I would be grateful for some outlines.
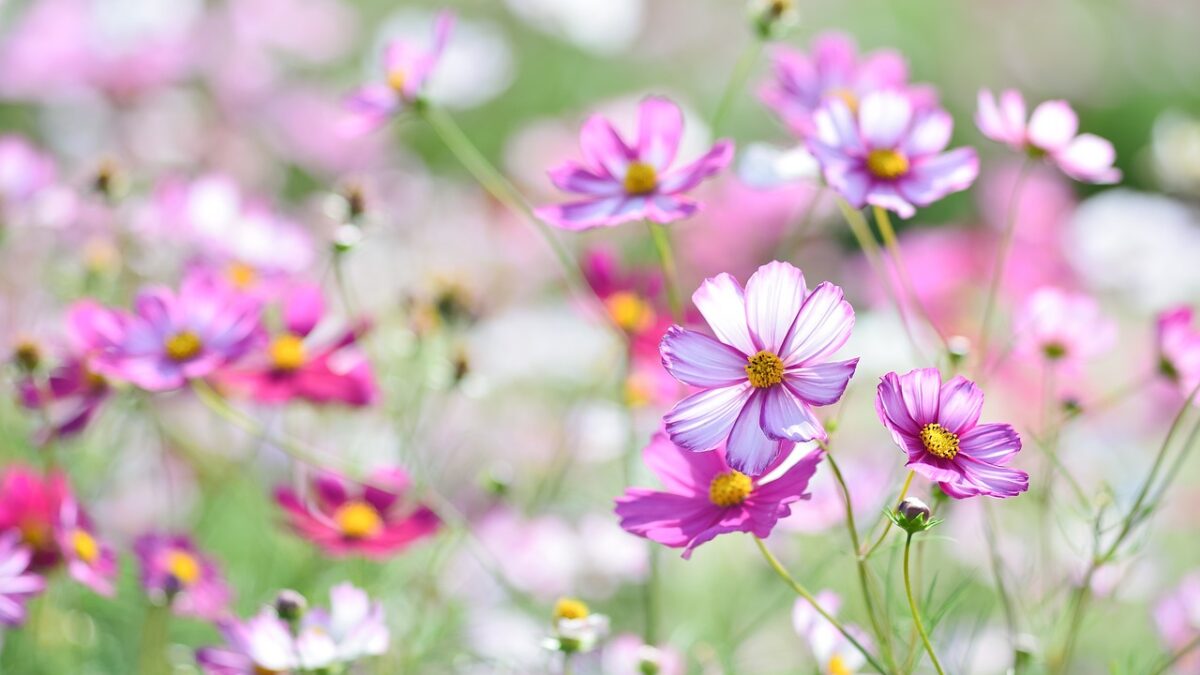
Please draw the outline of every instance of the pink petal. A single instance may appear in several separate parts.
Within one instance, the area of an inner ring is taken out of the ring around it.
[[[787,498],[805,499],[809,497],[808,486],[824,455],[823,450],[817,449],[807,454],[776,479],[758,486],[751,497],[756,503],[760,501],[773,502],[781,502]]]
[[[349,96],[344,105],[345,113],[338,123],[336,131],[342,138],[354,138],[365,135],[383,126],[400,109],[402,102],[393,89],[385,85],[377,84],[363,87]]]
[[[737,349],[747,356],[755,354],[758,350],[750,336],[746,318],[746,303],[743,289],[734,277],[725,272],[704,281],[692,296],[693,302],[717,338],[722,342]]]
[[[907,412],[919,428],[927,424],[939,421],[939,411],[941,380],[941,376],[937,368],[925,368],[911,371],[899,378],[902,397]]]
[[[952,484],[955,489],[945,490],[951,497],[973,496],[971,493],[996,497],[1012,497],[1028,490],[1029,477],[1026,472],[1007,467],[996,466],[978,461],[969,456],[956,457],[967,481]]]
[[[319,286],[311,284],[303,284],[290,291],[284,303],[284,324],[289,332],[299,336],[304,336],[310,333],[320,320],[324,313],[324,300],[322,292]]]
[[[601,227],[611,227],[632,221],[641,219],[646,203],[646,198],[630,198],[622,194],[617,196],[572,202],[564,204],[540,207],[534,211],[540,219],[563,229],[578,231]]]
[[[773,386],[761,392],[758,397],[762,400],[760,418],[757,423],[761,430],[768,437],[775,440],[789,440],[795,442],[806,442],[815,439],[823,440],[828,437],[825,429],[808,404],[798,399],[785,386]]]
[[[762,421],[766,392],[760,390],[753,393],[742,408],[730,431],[726,447],[726,459],[731,467],[752,477],[760,475],[769,466],[780,450],[781,442],[767,436],[762,427]],[[804,420],[796,419],[793,424],[802,424]],[[795,433],[800,434],[804,428],[796,428]],[[780,390],[779,386],[772,390]]]
[[[1005,91],[1001,94],[1000,107],[1001,115],[1007,126],[1011,135],[1024,138],[1026,125],[1026,109],[1024,100],[1020,92],[1011,89]]]
[[[708,336],[673,325],[667,331],[660,342],[660,350],[663,366],[678,380],[689,385],[708,388],[732,386],[746,381],[746,357],[735,349]]]
[[[728,437],[736,419],[751,395],[749,382],[741,385],[708,390],[694,394],[678,402],[664,417],[665,428],[673,443],[691,451],[698,452],[710,450],[717,447]]]
[[[816,111],[813,116],[813,121],[816,129],[815,140],[827,146],[840,149],[844,153],[860,154],[865,152],[862,139],[859,133],[859,127],[853,114],[843,101],[836,99],[828,102]]]
[[[788,370],[785,375],[784,384],[801,400],[811,405],[831,405],[840,399],[856,369],[858,358],[850,360],[807,365]]]
[[[990,464],[999,465],[1006,462],[1022,449],[1022,442],[1017,432],[1010,424],[979,424],[960,437],[960,453]]]
[[[634,153],[623,141],[607,119],[597,114],[588,118],[581,129],[580,142],[582,152],[592,167],[607,171],[609,176],[618,181],[624,181],[627,169],[634,157]]]
[[[550,179],[556,187],[564,191],[601,197],[624,195],[624,187],[622,183],[608,176],[597,175],[573,162],[567,162],[549,172]]]
[[[831,355],[843,346],[850,336],[855,320],[853,308],[846,302],[841,288],[829,282],[822,282],[808,295],[796,316],[795,320],[783,342],[780,355],[789,367],[817,362]]]
[[[972,184],[978,175],[979,167],[978,157],[974,149],[965,147],[955,149],[945,153],[933,156],[914,164],[912,170],[897,182],[897,188],[903,197],[917,206],[927,206],[954,192],[965,190]]]
[[[1060,100],[1043,102],[1034,109],[1027,131],[1029,140],[1035,147],[1053,153],[1065,148],[1075,136],[1078,129],[1078,118],[1068,103]]]
[[[717,173],[723,169],[732,161],[734,154],[734,146],[731,141],[723,139],[717,141],[710,150],[692,163],[672,171],[661,178],[658,187],[659,191],[666,194],[689,191],[695,187],[703,180]]]
[[[648,468],[656,475],[666,490],[677,494],[686,495],[707,494],[712,478],[728,469],[719,451],[703,452],[694,452],[683,449],[671,442],[668,436],[662,432],[657,432],[643,451],[643,460]]]
[[[916,212],[914,204],[910,198],[902,194],[897,188],[897,183],[875,181],[869,188],[866,200],[868,204],[882,208],[895,213],[902,218],[911,218]],[[900,180],[911,180],[906,177]],[[911,172],[907,176],[912,176]]]
[[[638,115],[638,140],[636,150],[638,158],[661,172],[669,168],[675,157],[683,131],[683,115],[678,105],[663,97],[651,96],[644,99],[639,106]]]
[[[960,434],[971,429],[977,422],[981,414],[984,397],[982,390],[969,380],[960,375],[955,377],[941,386],[939,398],[938,423],[954,434]]]
[[[1091,134],[1080,134],[1065,149],[1054,155],[1057,165],[1070,177],[1080,181],[1101,184],[1109,184],[1119,182],[1122,176],[1121,171],[1112,167],[1115,160],[1115,150],[1109,141]]]
[[[912,120],[912,107],[908,98],[903,93],[892,91],[878,91],[867,95],[860,104],[858,117],[863,138],[871,148],[892,149],[898,146]]]
[[[910,157],[916,157],[934,154],[941,152],[949,142],[953,128],[953,119],[945,110],[935,109],[919,113],[915,117],[911,130],[902,145],[903,151]]]
[[[646,218],[653,222],[661,224],[669,223],[689,217],[700,210],[700,205],[691,199],[678,195],[656,194],[647,199],[646,208]]]
[[[993,92],[982,88],[977,94],[977,108],[975,118],[976,126],[984,136],[992,140],[1005,143],[1010,142],[1011,138],[1008,132],[1008,128],[999,110]]]
[[[800,311],[808,292],[803,274],[799,269],[788,263],[775,261],[760,267],[750,278],[745,289],[746,321],[756,347],[779,355],[785,338]]]

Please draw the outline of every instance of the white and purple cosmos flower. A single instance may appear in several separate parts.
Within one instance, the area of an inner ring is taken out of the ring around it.
[[[1046,158],[1071,178],[1083,182],[1105,184],[1119,182],[1122,176],[1121,171],[1113,167],[1116,154],[1111,142],[1092,134],[1078,134],[1078,117],[1069,104],[1061,100],[1045,101],[1037,106],[1026,121],[1026,104],[1020,92],[1013,90],[1003,91],[998,102],[994,94],[987,90],[981,90],[978,95],[977,126],[986,137],[1036,158]]]
[[[908,454],[908,468],[937,483],[947,495],[959,499],[983,495],[1002,498],[1015,496],[1027,490],[1029,478],[1025,472],[1005,466],[1021,449],[1021,439],[1010,424],[979,424],[984,398],[983,392],[972,382],[959,375],[944,384],[937,368],[925,368],[912,371],[902,376],[892,372],[882,377],[877,391],[876,408],[880,420],[891,433],[895,443]]]
[[[854,312],[839,287],[825,281],[810,291],[800,270],[789,264],[776,261],[760,267],[743,288],[729,273],[707,279],[692,297],[716,338],[673,325],[662,339],[660,351],[664,367],[679,381],[704,390],[680,401],[664,418],[667,433],[675,444],[695,452],[712,450],[724,442],[730,467],[750,476],[759,476],[774,460],[785,443],[827,439],[827,433],[811,407],[833,404],[841,397],[857,365],[858,358],[842,361],[827,360],[847,342],[854,324]]]
[[[827,184],[856,208],[872,205],[893,211],[905,219],[915,214],[916,207],[929,205],[951,193],[967,189],[977,177],[979,165],[975,149],[962,147],[944,153],[953,129],[953,120],[946,111],[935,107],[917,107],[909,95],[896,91],[876,91],[866,95],[855,110],[837,98],[826,101],[814,114],[815,133],[807,139],[809,151],[817,158]]]
[[[25,603],[32,597],[43,591],[45,587],[45,579],[39,575],[28,571],[32,560],[33,552],[29,547],[21,545],[21,535],[16,529],[0,534],[0,626],[18,626],[24,622],[26,615]]]
[[[590,117],[581,129],[580,142],[584,163],[568,161],[548,173],[552,181],[560,190],[586,196],[583,200],[538,208],[536,212],[539,217],[560,228],[576,231],[640,220],[667,223],[691,216],[700,209],[700,204],[683,195],[727,166],[733,157],[734,147],[730,140],[718,140],[707,153],[684,167],[672,168],[682,138],[684,122],[681,108],[666,98],[650,96],[639,104],[637,142],[629,146],[608,120],[598,114]]]
[[[130,382],[146,390],[163,391],[182,387],[188,380],[204,377],[246,353],[262,338],[259,300],[203,276],[189,275],[183,282],[178,292],[159,286],[143,289],[134,300],[134,313],[110,309],[89,300],[77,302],[70,311],[69,319],[75,332],[92,347],[90,366],[100,375]]]
[[[426,83],[436,66],[448,41],[455,22],[455,15],[449,11],[441,11],[435,19],[432,45],[426,48],[399,40],[390,42],[385,48],[383,59],[385,82],[368,84],[355,91],[346,102],[347,115],[342,124],[341,131],[348,136],[356,136],[371,132],[381,127],[391,118],[418,100]]]

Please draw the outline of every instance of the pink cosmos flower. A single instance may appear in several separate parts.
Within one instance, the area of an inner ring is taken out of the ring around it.
[[[1176,383],[1183,396],[1189,396],[1200,383],[1200,331],[1193,326],[1193,310],[1185,305],[1161,313],[1157,320],[1157,345],[1159,357],[1159,370],[1169,379]],[[1196,398],[1200,403],[1200,395]]]
[[[148,533],[138,538],[133,547],[140,566],[140,581],[143,588],[152,598],[169,603],[173,612],[181,616],[191,616],[207,620],[217,620],[227,615],[232,597],[231,591],[213,560],[200,552],[188,536],[161,533]]]
[[[1015,496],[1028,489],[1028,473],[1005,466],[1021,448],[1021,439],[1010,424],[978,424],[985,395],[974,383],[959,375],[944,384],[937,368],[926,368],[912,371],[902,376],[890,372],[880,380],[876,401],[876,413],[899,447],[908,454],[907,467],[937,483],[947,495],[959,499],[982,495],[1002,498]]]
[[[915,207],[929,205],[949,194],[968,188],[978,175],[978,158],[973,148],[958,148],[944,153],[952,132],[954,122],[948,113],[937,107],[917,108],[909,97],[900,92],[878,91],[865,95],[856,111],[838,99],[828,100],[814,114],[815,133],[808,138],[808,148],[819,161],[826,183],[857,209],[869,204],[893,211],[906,219],[915,213]]]
[[[1172,653],[1181,650],[1200,636],[1200,572],[1192,572],[1185,577],[1180,584],[1172,593],[1160,600],[1153,610],[1154,619],[1163,642]],[[1192,673],[1200,671],[1200,652],[1193,651],[1178,662],[1173,672],[1184,673]]]
[[[1027,299],[1016,320],[1017,349],[1022,352],[1062,364],[1074,365],[1109,350],[1115,344],[1117,327],[1115,322],[1103,314],[1098,302],[1087,294],[1066,292],[1058,288],[1046,287],[1037,290]]]
[[[859,360],[828,361],[848,339],[854,324],[854,312],[840,288],[825,281],[809,292],[802,272],[790,264],[776,261],[759,268],[744,288],[727,273],[706,280],[692,297],[716,338],[677,326],[670,328],[660,344],[663,366],[680,382],[703,389],[677,403],[664,418],[666,431],[674,443],[697,453],[725,445],[731,467],[750,476],[758,476],[774,461],[784,443],[826,439],[827,433],[811,407],[833,404],[842,396]]]
[[[51,370],[44,381],[29,375],[18,384],[22,405],[29,409],[42,411],[48,422],[48,427],[40,432],[38,439],[39,443],[45,443],[57,438],[64,438],[81,432],[95,416],[103,403],[111,395],[111,388],[105,379],[90,369],[86,357],[76,354],[68,357],[66,361]]]
[[[865,95],[882,90],[904,90],[908,88],[908,67],[903,57],[895,50],[880,50],[860,56],[853,38],[839,32],[825,32],[814,39],[810,55],[785,47],[778,47],[773,51],[772,60],[774,78],[762,86],[759,92],[760,99],[797,135],[805,139],[816,131],[812,114],[824,103],[833,99],[841,100],[854,110]],[[917,104],[934,104],[937,95],[928,86],[908,90]]]
[[[749,532],[760,538],[769,536],[777,521],[789,515],[792,502],[809,499],[808,483],[823,455],[822,450],[813,450],[773,480],[762,482],[739,471],[728,463],[723,448],[700,454],[675,445],[664,433],[658,432],[643,452],[644,461],[668,490],[663,492],[640,488],[630,488],[616,500],[616,513],[624,530],[673,548],[683,548],[682,558],[689,558],[695,548],[721,534],[732,532]]]
[[[831,675],[851,675],[867,665],[865,657],[835,626],[817,612],[811,603],[803,599],[797,599],[793,606],[792,621],[796,633],[807,640],[819,672]],[[815,595],[818,604],[836,617],[841,604],[841,598],[831,590],[822,590]],[[858,626],[846,625],[847,629],[858,641],[869,649],[871,644],[870,638]]]
[[[294,399],[302,399],[317,403],[341,403],[353,406],[367,406],[375,402],[379,394],[370,365],[365,356],[356,346],[357,339],[366,328],[362,325],[343,330],[332,335],[322,335],[319,328],[326,311],[321,290],[318,286],[306,284],[292,289],[282,300],[283,330],[272,337],[265,347],[249,355],[244,361],[245,367],[237,367],[220,376],[221,382],[244,391],[255,400],[265,403],[284,403]]]
[[[165,391],[183,386],[188,380],[207,376],[248,352],[261,338],[260,303],[254,298],[197,275],[188,275],[177,292],[156,286],[143,289],[134,300],[134,313],[106,308],[90,300],[78,301],[70,310],[68,319],[77,333],[96,347],[91,364],[100,375],[130,382],[149,391]]]
[[[1026,122],[1026,104],[1020,92],[1013,90],[1003,91],[998,104],[994,93],[982,89],[978,94],[977,126],[986,137],[1036,158],[1045,158],[1073,179],[1090,183],[1117,183],[1122,177],[1121,171],[1112,166],[1115,159],[1115,150],[1110,142],[1092,134],[1078,134],[1078,116],[1066,101],[1058,100],[1046,101],[1038,105]]]
[[[14,464],[5,468],[0,477],[0,532],[15,531],[20,534],[22,544],[29,548],[33,555],[31,564],[34,570],[42,570],[57,564],[61,559],[54,531],[64,504],[72,499],[69,485],[64,475],[56,472],[43,476],[32,468],[21,464]]]
[[[608,120],[597,114],[587,119],[579,135],[584,163],[568,161],[549,172],[551,180],[560,190],[584,196],[580,201],[541,207],[535,211],[539,217],[560,228],[576,231],[640,220],[667,223],[691,216],[699,210],[700,204],[683,195],[724,168],[732,160],[734,149],[732,141],[719,139],[706,154],[683,167],[673,168],[683,131],[683,113],[676,104],[663,97],[649,96],[639,104],[637,140],[632,146],[627,144]]]
[[[90,520],[74,499],[67,499],[62,505],[55,527],[56,542],[71,577],[101,595],[112,596],[115,592],[115,582],[118,572],[116,553],[109,545],[98,538]]]
[[[444,9],[435,19],[432,45],[427,49],[402,41],[393,41],[386,46],[383,58],[385,82],[365,85],[353,93],[346,102],[347,117],[343,120],[342,132],[349,137],[371,132],[381,127],[393,116],[418,101],[429,77],[435,68],[448,41],[456,19],[452,12]]]
[[[12,627],[18,626],[24,622],[26,615],[25,603],[32,597],[42,592],[45,587],[45,581],[43,577],[29,571],[33,554],[30,548],[21,544],[21,533],[16,531],[0,532],[0,625]]]
[[[421,504],[406,504],[401,501],[411,485],[407,474],[401,469],[381,469],[372,474],[368,484],[355,483],[330,472],[322,472],[311,481],[311,495],[305,500],[290,488],[282,487],[276,490],[276,501],[284,510],[290,526],[298,535],[312,542],[332,556],[360,555],[380,559],[397,554],[415,542],[435,534],[441,521],[430,508]]]
[[[601,672],[605,675],[643,675],[650,673],[657,675],[684,675],[687,671],[685,658],[679,651],[668,645],[656,646],[648,644],[639,636],[631,633],[618,635],[607,641],[601,656]]]
[[[594,248],[585,253],[581,260],[580,266],[586,281],[608,312],[613,322],[629,335],[632,351],[638,356],[657,356],[659,340],[671,323],[663,292],[662,274],[653,269],[621,269],[615,252],[601,248]]]

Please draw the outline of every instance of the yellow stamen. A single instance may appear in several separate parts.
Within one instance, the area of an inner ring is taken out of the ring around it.
[[[164,345],[168,358],[178,362],[189,360],[199,354],[203,346],[199,336],[188,329],[167,338]]]
[[[839,99],[847,106],[851,113],[856,114],[859,106],[859,101],[858,97],[853,90],[844,87],[829,91],[826,96]]]
[[[34,520],[24,520],[17,526],[20,533],[22,542],[35,550],[46,550],[49,546],[51,533],[50,528],[46,523]]]
[[[747,475],[735,470],[716,475],[710,484],[710,501],[717,506],[726,507],[738,505],[745,501],[751,492],[753,487],[752,481]]]
[[[908,173],[910,166],[908,158],[901,151],[893,150],[876,149],[869,152],[867,159],[867,168],[874,176],[884,179],[895,179]]]
[[[258,276],[255,268],[245,263],[239,262],[233,262],[227,268],[226,273],[229,280],[236,288],[243,290],[251,287],[256,281]]]
[[[757,388],[766,388],[782,382],[784,371],[784,365],[781,359],[774,353],[764,350],[748,358],[747,364],[744,368],[750,383]]]
[[[647,163],[635,161],[628,166],[624,180],[624,189],[628,194],[639,195],[647,194],[655,190],[658,181],[656,169]]]
[[[300,336],[288,333],[276,337],[269,346],[270,359],[277,370],[290,371],[300,368],[306,361],[306,348]]]
[[[402,70],[394,69],[387,72],[387,83],[390,88],[399,93],[403,93],[406,81],[406,75]]]
[[[201,577],[201,567],[198,560],[190,553],[180,550],[173,550],[167,555],[166,565],[167,571],[185,587],[196,582]]]
[[[925,424],[920,433],[920,438],[926,450],[935,456],[944,459],[953,459],[957,454],[959,447],[959,439],[957,435],[949,431],[941,425],[936,423]]]
[[[619,291],[611,295],[605,300],[605,304],[613,320],[619,327],[628,332],[638,332],[647,328],[653,323],[655,316],[653,308],[635,293],[627,291]]]
[[[577,599],[564,597],[559,599],[556,603],[554,609],[553,617],[555,621],[562,619],[582,619],[587,617],[590,613],[588,606],[583,602]]]
[[[77,529],[72,533],[71,544],[77,557],[84,562],[90,564],[96,560],[100,554],[100,547],[94,538],[87,532],[81,529]]]
[[[382,528],[383,522],[377,510],[368,503],[358,500],[353,500],[347,502],[338,508],[334,515],[334,520],[344,536],[354,539],[359,539],[371,536],[376,533]]]
[[[830,659],[827,667],[828,675],[853,675],[853,671],[851,669],[846,663],[844,658],[840,654],[835,654]]]

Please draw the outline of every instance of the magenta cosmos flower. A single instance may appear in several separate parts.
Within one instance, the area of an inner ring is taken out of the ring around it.
[[[213,560],[200,552],[188,536],[161,533],[149,533],[138,538],[133,547],[140,566],[140,582],[144,590],[155,600],[168,602],[175,614],[209,620],[217,620],[227,615],[232,594]]]
[[[825,281],[809,292],[802,272],[790,264],[776,261],[759,268],[743,289],[731,275],[723,274],[706,280],[692,297],[716,338],[677,326],[670,327],[659,346],[664,367],[680,382],[704,389],[678,402],[664,418],[666,431],[674,443],[694,452],[711,450],[725,442],[730,467],[752,476],[758,476],[774,461],[784,443],[826,439],[827,435],[811,406],[831,405],[841,397],[859,360],[827,361],[850,337],[855,314],[840,288]]]
[[[15,531],[19,533],[22,543],[32,551],[32,565],[34,570],[41,570],[57,564],[61,559],[54,531],[64,504],[72,498],[69,485],[64,475],[57,472],[44,476],[31,468],[20,464],[7,466],[0,476],[0,532]]]
[[[721,534],[732,532],[749,532],[760,538],[768,537],[778,520],[791,514],[791,503],[809,498],[808,483],[822,458],[822,450],[815,450],[802,458],[773,480],[761,482],[730,466],[722,449],[704,453],[691,452],[672,443],[662,432],[656,434],[643,453],[644,460],[667,489],[663,492],[640,488],[630,488],[616,502],[616,513],[624,530],[673,548],[683,548],[682,557],[689,558],[695,548]]]
[[[116,552],[98,537],[90,519],[75,499],[68,499],[63,503],[55,529],[56,541],[69,574],[72,578],[104,596],[112,596],[115,592],[115,582],[118,572]]]
[[[21,534],[16,531],[0,532],[0,625],[12,627],[23,623],[26,616],[25,604],[32,597],[42,592],[45,587],[44,577],[29,571],[33,553],[30,548],[21,544]]]
[[[437,15],[434,23],[432,44],[427,48],[399,40],[392,41],[385,48],[383,56],[384,82],[365,85],[353,93],[346,102],[347,115],[343,120],[341,129],[345,135],[356,136],[373,131],[382,126],[392,117],[418,101],[429,78],[436,66],[448,41],[455,22],[455,14],[445,9]]]
[[[69,318],[73,328],[93,348],[91,366],[101,375],[130,382],[151,392],[179,388],[188,380],[207,376],[246,353],[261,338],[259,301],[204,276],[189,275],[177,293],[165,287],[152,287],[141,291],[135,300],[133,313],[109,309],[89,300],[80,301],[70,309]]]
[[[552,181],[560,190],[584,196],[580,201],[537,208],[537,215],[553,225],[575,231],[639,220],[667,223],[690,216],[699,210],[700,205],[684,195],[703,180],[719,172],[733,159],[734,147],[730,140],[718,140],[706,154],[686,165],[672,169],[683,133],[683,114],[678,106],[666,98],[649,96],[638,107],[638,128],[636,142],[629,146],[608,120],[597,114],[588,119],[581,130],[580,143],[585,162],[568,161],[548,173]]]
[[[1061,364],[1077,365],[1110,349],[1115,344],[1117,328],[1116,323],[1102,313],[1099,303],[1089,295],[1069,292],[1057,288],[1045,287],[1037,290],[1027,299],[1016,320],[1016,338],[1019,351]]]
[[[373,558],[383,558],[400,552],[415,542],[434,534],[440,525],[440,520],[432,510],[422,504],[406,504],[403,499],[410,486],[408,475],[399,469],[383,469],[373,473],[366,484],[354,483],[330,472],[323,472],[310,481],[311,493],[306,500],[289,488],[283,487],[276,490],[276,500],[285,511],[289,524],[295,532],[333,556],[361,555]]]
[[[1200,384],[1200,331],[1193,324],[1193,310],[1185,305],[1160,313],[1157,322],[1157,346],[1159,357],[1159,371],[1178,386],[1183,396],[1189,396]]]
[[[814,115],[815,132],[808,140],[808,148],[818,160],[826,183],[857,209],[869,204],[893,211],[905,218],[912,217],[917,206],[926,206],[951,193],[963,190],[970,186],[978,174],[978,158],[973,148],[958,148],[944,153],[952,133],[953,121],[948,113],[937,107],[916,107],[909,96],[897,91],[878,91],[867,94],[855,111],[838,99],[828,100]]]
[[[947,495],[960,499],[982,495],[1002,498],[1015,496],[1028,489],[1028,476],[1025,472],[1005,466],[1021,448],[1021,439],[1010,424],[978,424],[984,398],[983,392],[972,382],[959,375],[943,384],[940,373],[934,367],[912,371],[902,376],[892,372],[881,378],[876,399],[877,414],[899,447],[908,454],[907,467],[937,483]]]
[[[1066,101],[1059,100],[1045,101],[1036,107],[1027,122],[1025,101],[1019,91],[1009,90],[1002,92],[998,103],[994,94],[987,90],[981,90],[978,95],[977,126],[986,137],[1034,157],[1047,159],[1072,178],[1083,182],[1104,184],[1118,182],[1123,174],[1113,166],[1115,151],[1110,142],[1092,134],[1078,134],[1078,117]]]
[[[40,411],[48,426],[39,433],[38,442],[45,443],[57,438],[67,437],[81,432],[95,416],[112,391],[106,379],[91,368],[86,354],[87,346],[80,344],[67,353],[64,360],[47,374],[44,379],[31,373],[18,383],[21,403],[28,409]]]
[[[908,68],[904,58],[895,50],[880,50],[860,56],[853,38],[839,32],[825,32],[814,39],[810,55],[785,47],[776,47],[772,55],[773,78],[760,89],[759,98],[797,135],[804,139],[815,132],[813,113],[824,103],[832,99],[842,100],[853,112],[865,95],[882,90],[904,90],[918,106],[936,103],[936,95],[930,87],[908,87]]]
[[[366,327],[361,325],[331,333],[319,330],[326,313],[321,289],[314,285],[303,285],[288,292],[282,302],[282,330],[270,338],[263,348],[248,355],[242,364],[221,376],[221,381],[264,403],[284,403],[298,398],[315,403],[340,403],[353,406],[368,406],[378,399],[378,389],[368,361],[355,342]]]

